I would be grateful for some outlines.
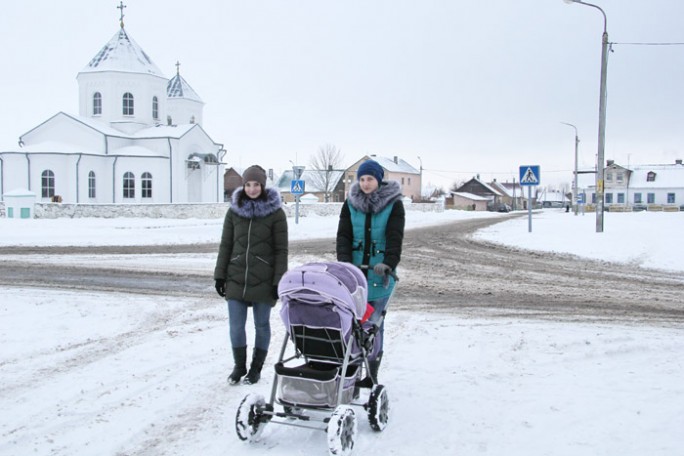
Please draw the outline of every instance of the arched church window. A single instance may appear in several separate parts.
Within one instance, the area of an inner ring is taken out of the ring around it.
[[[141,178],[142,198],[152,198],[152,175],[148,172],[144,172]]]
[[[95,198],[96,196],[96,182],[95,173],[91,170],[88,175],[88,197],[91,198]]]
[[[123,179],[123,198],[135,198],[135,179],[134,174],[130,172],[125,172]]]
[[[154,120],[158,120],[159,118],[159,112],[158,99],[155,95],[152,100],[152,116]]]
[[[52,198],[55,194],[55,177],[54,173],[50,170],[44,170],[41,175],[41,196],[44,198]]]
[[[126,116],[133,116],[134,114],[134,100],[133,96],[130,92],[126,92],[123,96],[123,115]]]
[[[95,92],[93,96],[93,115],[101,115],[102,113],[102,96],[100,92]]]

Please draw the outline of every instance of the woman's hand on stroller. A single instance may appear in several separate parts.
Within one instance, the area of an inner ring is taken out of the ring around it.
[[[373,271],[379,276],[383,277],[383,287],[388,289],[389,285],[389,280],[391,275],[393,275],[391,267],[383,263],[378,263],[373,267]]]
[[[226,295],[225,290],[225,286],[226,282],[224,279],[215,279],[215,288],[220,297],[225,297]]]

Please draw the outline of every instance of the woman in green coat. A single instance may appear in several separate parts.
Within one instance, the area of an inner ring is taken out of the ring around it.
[[[232,204],[225,217],[221,240],[214,275],[216,292],[227,300],[231,343],[235,365],[228,378],[229,384],[238,384],[244,375],[243,384],[253,384],[258,382],[270,343],[270,313],[278,298],[277,293],[278,282],[287,269],[288,257],[288,232],[286,216],[283,210],[279,192],[274,188],[266,188],[266,172],[257,164],[246,169],[243,175],[244,187],[237,189],[232,196]],[[247,355],[246,323],[249,307],[252,307],[255,329],[255,338],[252,362],[248,372],[246,367]]]

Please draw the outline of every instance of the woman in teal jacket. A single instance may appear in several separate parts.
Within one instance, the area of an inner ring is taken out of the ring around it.
[[[280,194],[275,188],[266,188],[266,174],[263,168],[255,165],[246,169],[243,175],[244,187],[237,189],[232,196],[232,204],[225,217],[221,240],[214,275],[216,290],[219,295],[226,298],[228,305],[230,336],[235,366],[228,379],[229,383],[236,384],[245,376],[243,382],[250,385],[257,382],[269,348],[271,332],[270,327],[270,313],[277,300],[277,284],[287,269],[288,255],[288,230],[286,216],[282,208]],[[247,346],[245,325],[250,306],[254,315],[255,339],[252,362],[248,373],[246,368]]]
[[[336,246],[337,260],[352,263],[360,268],[367,277],[368,287],[368,299],[374,310],[369,321],[376,324],[384,314],[387,303],[395,285],[394,272],[401,258],[405,218],[400,185],[395,181],[383,181],[384,171],[380,164],[373,160],[366,160],[357,171],[357,182],[351,186],[347,199],[341,210],[337,234]],[[380,343],[378,356],[370,361],[371,373],[376,380],[382,356],[382,342],[384,331],[384,318],[380,326]]]

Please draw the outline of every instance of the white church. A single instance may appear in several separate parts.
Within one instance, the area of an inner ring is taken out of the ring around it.
[[[79,115],[60,112],[20,136],[16,150],[0,151],[0,195],[20,189],[34,193],[39,202],[59,200],[65,203],[162,203],[223,202],[224,146],[213,141],[202,127],[203,101],[180,74],[179,65],[175,76],[168,80],[124,28],[122,12],[118,31],[77,75],[79,91]]]

